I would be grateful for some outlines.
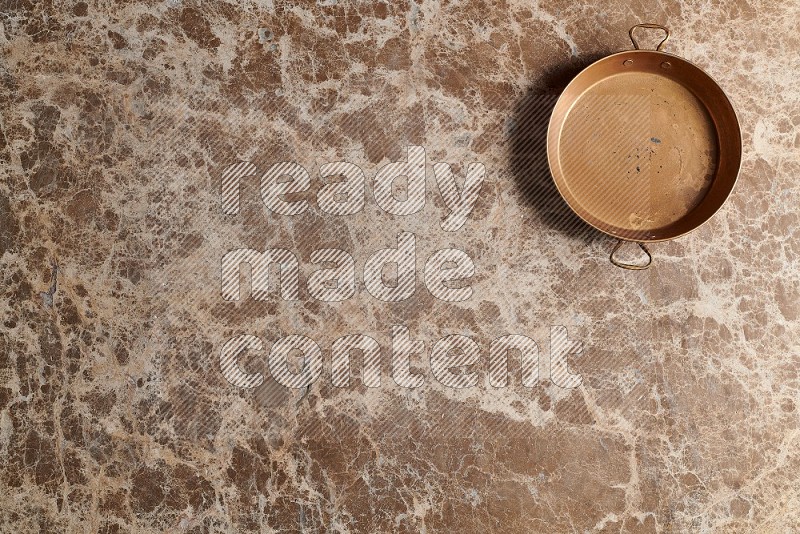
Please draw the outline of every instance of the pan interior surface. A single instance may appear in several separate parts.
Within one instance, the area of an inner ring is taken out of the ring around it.
[[[661,52],[636,50],[607,56],[583,70],[565,89],[554,108],[548,130],[548,159],[556,186],[567,203],[585,222],[610,235],[634,241],[658,241],[673,238],[693,230],[707,220],[722,206],[736,182],[741,162],[741,136],[735,111],[721,88],[702,70],[682,58]]]
[[[703,199],[712,185],[718,165],[719,147],[715,125],[704,104],[682,83],[657,73],[632,71],[606,77],[585,90],[574,102],[564,121],[559,140],[560,165],[568,188],[584,209],[605,225],[640,232],[650,233],[671,225],[690,214]]]

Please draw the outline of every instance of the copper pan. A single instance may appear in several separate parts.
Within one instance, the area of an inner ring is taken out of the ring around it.
[[[547,138],[548,162],[558,191],[573,211],[585,222],[604,233],[619,239],[610,256],[611,262],[623,268],[640,269],[650,267],[652,257],[645,243],[672,239],[694,230],[705,222],[721,207],[732,191],[740,169],[742,146],[740,128],[733,106],[720,87],[701,69],[683,58],[660,51],[670,34],[665,27],[654,24],[638,24],[629,31],[635,50],[617,53],[598,60],[583,70],[570,82],[557,101],[549,123]],[[638,28],[660,29],[667,35],[654,50],[641,50],[634,33]],[[614,257],[624,241],[637,242],[646,255],[646,263],[626,263]]]

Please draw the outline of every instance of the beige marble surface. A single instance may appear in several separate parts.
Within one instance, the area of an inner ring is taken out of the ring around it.
[[[0,19],[0,292],[0,530],[11,532],[790,532],[800,530],[800,378],[800,129],[800,5],[796,2],[357,2],[167,2],[4,2]],[[668,50],[705,69],[730,96],[741,121],[744,151],[739,184],[721,211],[708,224],[677,240],[652,245],[655,265],[642,273],[615,269],[607,260],[614,241],[572,217],[551,184],[543,141],[550,109],[567,81],[590,61],[631,46],[627,33],[632,24],[649,21],[670,26]],[[220,260],[229,249],[285,247],[299,258],[300,299],[224,300],[220,290]],[[289,199],[309,202],[303,214],[281,215],[265,209],[256,177],[242,180],[239,214],[222,213],[223,170],[235,161],[250,161],[262,172],[278,161],[292,161],[309,170],[311,187]],[[394,245],[401,230],[416,236],[416,286],[412,297],[392,304],[371,296],[363,281],[364,264],[374,251]],[[379,168],[405,158],[408,145],[425,147],[425,209],[406,216],[384,212],[372,195]],[[306,390],[289,390],[269,377],[266,354],[279,337],[305,335],[322,348],[323,374]],[[367,388],[355,363],[349,388],[332,386],[331,344],[346,333],[372,336],[381,346],[382,386]],[[507,333],[528,336],[540,347],[541,378],[532,389],[521,385],[519,361],[512,357],[510,386],[496,389],[486,381],[491,342]],[[364,208],[353,215],[331,215],[319,209],[320,166],[337,160],[355,163],[367,177]],[[433,173],[436,162],[446,162],[462,178],[470,163],[483,163],[486,174],[477,202],[461,228],[449,233],[440,226],[448,211]],[[356,294],[342,302],[321,302],[308,293],[314,249],[341,248],[355,258]],[[468,300],[448,303],[433,296],[424,283],[424,263],[437,249],[461,249],[475,262]],[[439,338],[468,335],[478,346],[477,386],[455,390],[433,377],[428,358]],[[223,378],[219,356],[225,341],[239,335],[258,336],[265,348],[242,357],[244,371],[267,375],[256,389],[239,389]],[[392,326],[404,326],[425,348],[411,360],[424,385],[404,388],[390,376]],[[581,375],[580,387],[560,387],[543,362],[552,359],[551,330],[560,325],[584,352],[566,355],[569,372]]]

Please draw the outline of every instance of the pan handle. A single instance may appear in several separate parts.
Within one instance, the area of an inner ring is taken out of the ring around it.
[[[638,28],[659,29],[664,31],[666,35],[662,41],[656,46],[656,51],[660,51],[665,43],[667,42],[670,36],[670,31],[665,27],[657,24],[649,23],[641,23],[633,26],[629,31],[629,35],[632,42],[634,46],[637,50],[641,49],[634,35],[634,31]]]
[[[644,243],[637,242],[636,244],[642,249],[647,256],[647,263],[643,264],[633,264],[622,262],[616,259],[615,255],[624,242],[623,240],[619,240],[613,249],[610,255],[610,259],[611,263],[618,267],[630,270],[643,270],[649,268],[652,263],[652,257],[650,252]]]

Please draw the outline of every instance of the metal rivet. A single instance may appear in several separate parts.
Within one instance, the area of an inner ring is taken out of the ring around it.
[[[633,60],[631,59],[627,59],[623,61],[623,65],[625,66],[629,66],[633,64]]]
[[[661,67],[665,69],[671,68],[671,63],[667,61],[661,63]]]

